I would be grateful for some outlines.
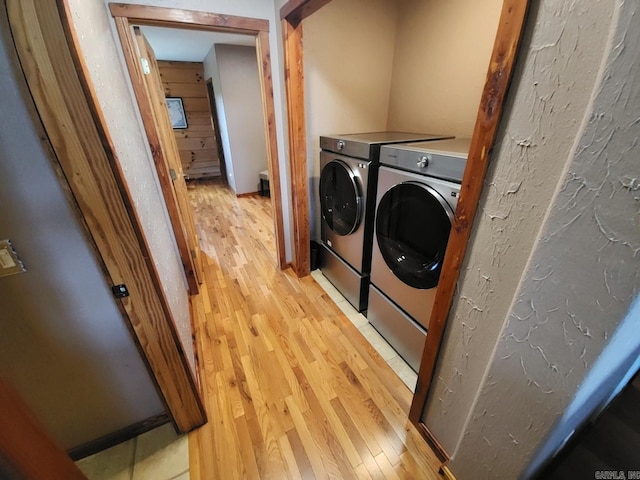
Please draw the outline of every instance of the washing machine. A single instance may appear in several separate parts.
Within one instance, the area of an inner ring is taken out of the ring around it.
[[[358,311],[365,312],[367,308],[368,287],[371,264],[371,252],[373,237],[373,216],[380,149],[383,145],[421,141],[425,142],[452,137],[444,135],[398,132],[372,132],[367,133],[325,136],[320,136],[320,176],[319,187],[321,218],[321,233],[322,247],[320,264],[322,272],[329,280]]]
[[[377,188],[368,311],[368,320],[415,371],[418,371],[437,287],[460,190],[460,186],[470,145],[470,139],[453,139],[394,146],[382,146]]]

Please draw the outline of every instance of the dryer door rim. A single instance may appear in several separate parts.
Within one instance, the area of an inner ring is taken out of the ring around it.
[[[453,224],[454,213],[452,208],[438,191],[425,183],[411,180],[397,183],[390,187],[381,196],[376,209],[375,230],[376,243],[382,259],[393,275],[407,285],[417,289],[429,289],[437,286],[450,232]],[[421,225],[421,220],[428,220]],[[420,191],[424,193],[415,194]]]
[[[424,183],[418,181],[410,180],[411,181],[401,182],[404,184],[411,184],[416,185],[422,188],[432,195],[435,199],[439,202],[452,225],[454,219],[455,213],[450,204],[446,200],[436,189],[431,186]]]
[[[363,194],[357,177],[350,166],[345,162],[339,159],[335,158],[326,163],[323,167],[320,173],[320,184],[319,186],[321,214],[328,227],[334,232],[341,236],[346,236],[351,234],[356,231],[362,222],[363,212]],[[326,197],[323,186],[324,173],[333,165],[337,166],[347,175],[349,187],[349,194],[353,196],[355,210],[352,220],[338,224],[334,222],[333,216],[330,217],[326,201]]]

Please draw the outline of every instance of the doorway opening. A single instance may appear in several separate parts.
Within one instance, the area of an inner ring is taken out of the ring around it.
[[[145,74],[145,81],[151,76],[157,77],[159,104],[166,97],[167,106],[175,106],[175,111],[169,109],[173,130],[166,133],[173,138],[164,138],[167,144],[174,142],[176,148],[167,152],[179,158],[175,170],[184,178],[187,196],[192,196],[184,203],[191,209],[195,208],[194,190],[228,188],[231,194],[239,197],[252,196],[258,193],[260,172],[268,170],[266,140],[262,96],[254,36],[231,33],[209,32],[163,27],[134,25],[134,31],[141,59],[146,59],[149,73]],[[199,238],[200,249],[206,235],[196,227],[194,231]],[[276,265],[275,247],[268,253]],[[193,218],[197,213],[191,212],[182,218]],[[262,203],[269,202],[267,198],[262,198]],[[146,92],[153,95],[151,87]],[[212,194],[211,199],[220,197]]]
[[[269,47],[269,26],[266,20],[191,12],[187,15],[181,10],[142,6],[132,9],[130,5],[110,4],[110,9],[115,21],[118,32],[147,135],[151,139],[157,132],[152,118],[145,114],[145,103],[149,102],[144,86],[144,74],[137,53],[134,27],[161,27],[165,30],[169,29],[200,34],[206,33],[233,34],[237,38],[249,39],[255,49],[259,88],[262,106],[262,128],[266,150],[267,167],[271,181],[271,198],[276,249],[275,260],[279,268],[285,268],[286,264],[280,176],[274,118],[275,107],[272,95],[271,70]],[[153,147],[154,159],[167,205],[169,210],[175,201],[170,191],[172,183],[176,181],[176,175],[167,170],[166,159],[157,159],[158,153]],[[212,122],[210,101],[206,97],[198,102],[197,109],[205,109],[208,123]],[[233,173],[230,167],[229,148],[223,148],[227,178],[231,181]],[[212,80],[215,104],[220,108],[221,102],[215,97],[221,93],[216,87],[216,76],[212,74]],[[185,228],[183,224],[171,221],[178,237]],[[193,221],[189,219],[193,212],[184,212],[187,219],[193,226]],[[226,143],[223,125],[221,134],[223,147]],[[205,73],[200,80],[205,86],[208,79]],[[255,174],[256,186],[259,175]],[[185,139],[184,143],[188,145],[190,140]],[[184,177],[177,181],[184,183]],[[182,173],[180,164],[178,172]],[[209,150],[217,150],[217,146]],[[192,227],[187,225],[187,231]],[[219,50],[213,46],[212,50]]]

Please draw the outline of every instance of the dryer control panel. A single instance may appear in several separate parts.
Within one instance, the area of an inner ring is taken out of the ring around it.
[[[400,145],[386,145],[381,148],[380,157],[380,164],[404,170],[460,183],[465,169],[470,142],[469,139],[453,139],[437,141],[413,143]]]

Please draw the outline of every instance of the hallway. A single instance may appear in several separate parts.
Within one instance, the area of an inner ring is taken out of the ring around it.
[[[407,418],[412,393],[312,277],[298,279],[290,269],[279,271],[276,266],[270,199],[256,195],[237,198],[220,182],[195,182],[189,188],[205,263],[205,286],[193,302],[200,374],[209,423],[189,435],[191,479],[226,478],[440,478],[437,472],[440,463]]]

